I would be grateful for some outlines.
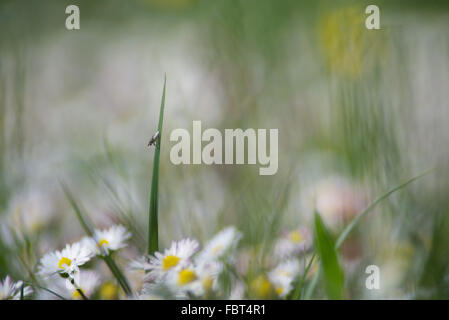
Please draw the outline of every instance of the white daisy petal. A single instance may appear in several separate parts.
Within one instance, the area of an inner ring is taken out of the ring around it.
[[[199,245],[197,241],[188,238],[177,242],[172,242],[171,246],[162,253],[157,252],[152,256],[150,257],[148,262],[143,264],[145,271],[149,271],[147,279],[158,281],[165,277],[168,273],[174,270],[178,270],[187,264],[189,264],[192,256],[198,249]]]
[[[121,225],[114,225],[108,229],[98,230],[99,229],[94,230],[93,238],[85,238],[84,240],[86,244],[95,254],[100,255],[108,255],[110,252],[119,250],[127,246],[126,241],[131,237],[131,233],[127,231],[125,227]]]
[[[84,295],[89,296],[93,293],[100,283],[100,278],[96,272],[92,271],[85,271],[78,273],[75,282],[78,288],[82,291]],[[80,299],[82,298],[80,294],[75,286],[69,282],[67,282],[67,288],[70,294],[73,299]]]
[[[300,271],[300,265],[297,259],[293,259],[282,262],[278,266],[268,273],[268,277],[270,281],[273,285],[275,290],[279,297],[284,297],[291,291],[293,282],[298,275]]]
[[[84,242],[78,242],[71,244],[67,244],[63,250],[51,252],[44,255],[40,262],[38,269],[38,274],[45,276],[49,276],[56,273],[63,274],[71,275],[78,271],[79,271],[79,267],[87,262],[92,258],[93,254],[91,250],[86,246]]]
[[[19,300],[22,295],[22,289],[23,283],[22,281],[14,282],[12,280],[9,276],[5,276],[7,277],[3,280],[5,281],[0,281],[0,300]],[[33,292],[32,288],[29,286],[24,286],[23,289],[23,297],[25,297],[30,296]]]
[[[198,256],[197,261],[206,260],[214,260],[219,259],[228,253],[230,250],[236,248],[237,244],[241,237],[241,233],[237,231],[235,227],[231,226],[226,228],[221,231],[214,237],[208,242],[204,249],[200,252]]]
[[[284,234],[281,238],[277,240],[274,251],[276,256],[281,259],[288,258],[298,254],[307,250],[311,247],[312,241],[312,235],[309,229],[302,227],[300,227]]]

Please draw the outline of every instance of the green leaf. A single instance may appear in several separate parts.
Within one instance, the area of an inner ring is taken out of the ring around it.
[[[318,213],[315,213],[315,243],[317,252],[320,258],[325,284],[326,293],[330,299],[343,299],[344,279],[344,274],[339,262],[337,250],[336,250],[334,241],[330,233],[327,229]]]
[[[163,117],[164,113],[165,101],[166,77],[164,77],[164,82],[161,105],[160,109],[158,129],[159,133],[159,137],[156,141],[155,146],[155,151],[153,165],[153,172],[152,176],[150,196],[149,205],[149,222],[148,245],[148,254],[153,255],[158,249],[158,194],[159,172],[160,152],[162,132]]]

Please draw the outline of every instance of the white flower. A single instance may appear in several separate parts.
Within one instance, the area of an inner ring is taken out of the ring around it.
[[[170,273],[167,278],[167,284],[174,292],[177,298],[186,298],[189,291],[192,294],[198,294],[201,289],[201,282],[199,281],[199,277],[198,270],[192,265],[187,265],[174,271]]]
[[[199,245],[196,240],[192,240],[187,238],[177,242],[173,241],[170,248],[165,250],[164,253],[156,252],[155,255],[150,257],[149,262],[145,263],[144,270],[149,271],[148,276],[150,279],[159,280],[171,271],[178,270],[190,262],[191,257],[198,249]]]
[[[278,266],[268,273],[268,277],[271,283],[273,284],[275,291],[279,297],[284,297],[291,291],[293,282],[298,275],[300,270],[300,266],[297,259],[292,259],[281,263]]]
[[[61,251],[57,251],[48,253],[41,259],[39,267],[38,274],[45,276],[48,276],[57,273],[61,274],[72,275],[79,270],[79,266],[84,264],[91,259],[92,255],[92,251],[82,242],[76,242],[71,245],[67,244],[65,248]]]
[[[243,300],[245,297],[245,283],[239,280],[233,286],[229,295],[229,300]]]
[[[85,271],[78,273],[74,280],[77,287],[88,297],[93,293],[100,283],[100,279],[97,273],[93,271]],[[76,287],[68,281],[66,283],[68,291],[73,299],[82,299],[81,294],[78,292]]]
[[[215,260],[221,258],[231,250],[237,246],[237,244],[241,237],[241,233],[237,231],[235,227],[231,226],[226,228],[221,231],[210,240],[202,251],[198,254],[198,261],[205,260]]]
[[[93,238],[87,238],[84,240],[89,248],[98,255],[108,255],[111,251],[115,251],[125,247],[127,245],[126,242],[131,236],[131,232],[130,234],[123,225],[114,225],[108,229],[98,230],[97,228],[94,232]]]
[[[218,284],[218,277],[222,271],[223,267],[222,263],[212,260],[210,261],[201,261],[201,263],[195,267],[195,272],[197,276],[197,283],[193,289],[193,293],[197,296],[201,296],[208,292],[217,290]]]
[[[300,227],[285,234],[276,242],[274,251],[276,256],[280,258],[286,258],[300,253],[309,249],[312,243],[312,235],[308,228]]]
[[[142,271],[149,271],[149,264],[147,258],[144,256],[142,256],[134,260],[131,260],[128,266],[128,270],[131,271],[137,271],[135,270]]]
[[[197,297],[203,296],[207,293],[216,290],[218,286],[218,276],[221,272],[223,267],[221,263],[217,261],[207,261],[209,262],[204,262],[199,265],[196,265],[192,263],[183,265],[183,266],[175,269],[168,273],[164,283],[169,289],[172,295],[177,298],[184,299],[188,298],[190,294]]]
[[[13,280],[8,276],[7,275],[3,282],[1,280],[0,283],[0,300],[19,300],[22,294],[22,288],[23,282],[21,281],[15,282],[11,281]],[[31,295],[33,291],[31,287],[29,286],[24,286],[23,291],[23,297],[25,297]]]

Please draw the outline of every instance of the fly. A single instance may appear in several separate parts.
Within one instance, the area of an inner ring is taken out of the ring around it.
[[[154,145],[159,137],[159,131],[157,131],[152,137],[148,144],[148,146]]]

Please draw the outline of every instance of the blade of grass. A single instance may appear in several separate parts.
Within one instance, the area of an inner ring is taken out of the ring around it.
[[[93,237],[93,226],[87,218],[83,214],[83,213],[74,198],[70,190],[69,189],[65,184],[61,183],[62,188],[65,195],[73,209],[82,227],[85,232],[89,237]]]
[[[108,266],[111,271],[114,275],[123,289],[126,295],[131,295],[132,293],[131,289],[127,280],[125,276],[121,270],[119,268],[115,262],[115,260],[109,255],[105,256],[101,256],[101,257],[105,262]]]
[[[63,300],[67,300],[67,299],[55,292],[45,287],[39,285],[35,283],[24,281],[24,285],[25,284],[32,286],[33,288],[37,288],[48,292],[54,295],[60,299]]]
[[[333,239],[330,233],[327,229],[320,215],[315,211],[315,221],[314,225],[316,249],[320,258],[321,264],[323,271],[326,293],[329,298],[338,300],[343,298],[344,280],[344,274],[339,262],[338,253]]]
[[[155,146],[155,151],[153,165],[153,171],[152,176],[150,196],[149,205],[149,221],[148,244],[148,254],[153,255],[158,249],[158,193],[159,171],[160,152],[162,132],[163,117],[164,113],[165,101],[166,77],[164,77],[164,82],[161,105],[160,110],[158,128],[159,133],[159,137],[156,141]]]
[[[321,269],[320,267],[317,272],[313,278],[311,282],[307,288],[305,292],[304,298],[305,300],[309,300],[311,297],[317,284],[320,275]]]
[[[65,184],[61,183],[62,188],[68,200],[75,212],[77,216],[79,221],[85,232],[89,237],[94,238],[93,225],[87,215],[86,216],[78,205],[69,189]],[[100,256],[105,262],[108,266],[110,270],[120,284],[126,295],[131,295],[132,293],[131,289],[125,276],[119,268],[112,257],[108,253]],[[99,246],[100,250],[103,250],[103,248]]]
[[[303,285],[311,266],[316,256],[316,254],[314,253],[311,258],[309,262],[305,268],[302,276],[296,287],[295,291],[292,297],[293,300],[298,300],[300,297],[302,290]]]
[[[31,280],[32,280],[37,283],[37,278],[36,278],[32,269],[28,264],[25,258],[22,254],[18,254],[15,256],[17,256],[20,262],[27,272]],[[14,245],[17,249],[19,252],[23,250],[18,248],[23,248],[22,239],[21,241],[19,237],[14,229],[10,227],[8,227],[9,232],[11,235],[14,241]]]

